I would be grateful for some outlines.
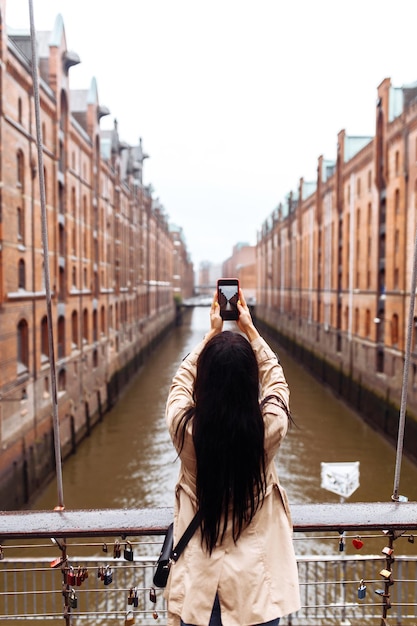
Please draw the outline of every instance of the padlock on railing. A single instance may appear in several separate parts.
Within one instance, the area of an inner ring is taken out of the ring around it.
[[[125,545],[123,555],[125,560],[129,561],[133,561],[134,559],[133,551],[131,543],[128,540]]]
[[[364,599],[366,595],[366,585],[365,585],[363,580],[361,580],[358,589],[358,599]]]
[[[82,582],[84,581],[83,572],[81,566],[79,566],[77,571],[76,578],[76,586],[81,586]]]
[[[132,610],[128,610],[126,614],[125,621],[125,626],[129,626],[135,624],[135,619],[134,614]]]
[[[104,576],[103,581],[106,586],[112,583],[113,579],[113,575],[112,570],[107,564],[105,571],[104,572]]]
[[[391,575],[391,571],[387,569],[382,569],[380,572],[380,574],[383,578],[387,580],[390,579]]]
[[[159,616],[156,610],[156,604],[157,600],[155,588],[151,587],[149,593],[149,599],[154,605],[153,616],[154,620],[157,620]]]
[[[67,570],[66,579],[66,583],[71,586],[76,584],[76,576],[74,570],[72,566],[69,566],[69,569]]]
[[[136,587],[132,590],[134,591],[133,600],[133,606],[136,608],[138,608],[139,604],[139,600],[137,588]]]
[[[120,543],[117,539],[114,544],[113,551],[113,558],[120,558],[121,554],[121,550]]]
[[[76,609],[78,604],[78,601],[74,589],[70,589],[68,599],[69,607],[73,609]]]

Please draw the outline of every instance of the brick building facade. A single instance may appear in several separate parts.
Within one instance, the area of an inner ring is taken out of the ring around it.
[[[0,429],[0,495],[4,508],[20,508],[54,468],[51,399],[52,393],[44,265],[48,263],[52,297],[51,301],[61,438],[64,455],[70,451],[117,395],[119,389],[139,364],[145,350],[175,321],[174,297],[190,297],[193,289],[193,269],[183,238],[170,228],[162,206],[152,198],[151,189],[143,184],[143,166],[147,157],[141,144],[130,146],[120,140],[116,121],[112,131],[100,130],[100,119],[110,112],[99,102],[94,78],[88,90],[70,90],[70,68],[79,62],[77,55],[67,50],[63,20],[58,15],[53,31],[37,33],[43,171],[49,250],[46,260],[42,242],[40,182],[30,41],[30,34],[6,29],[6,0],[0,0],[1,15],[0,114]]]
[[[244,291],[246,299],[251,302],[255,302],[257,286],[256,282],[257,278],[256,265],[256,247],[245,243],[238,243],[233,247],[232,254],[222,265],[222,276],[227,277],[233,277],[238,279],[240,285]]]
[[[357,395],[370,390],[398,408],[400,402],[417,217],[417,83],[397,88],[386,78],[378,87],[374,137],[349,136],[342,130],[338,136],[336,158],[332,161],[318,158],[317,179],[311,182],[300,180],[299,188],[291,192],[264,223],[258,236],[257,253],[258,282],[257,315],[301,350],[320,362],[320,367],[333,371],[333,383],[342,391],[351,386]],[[417,416],[417,336],[415,315],[412,341],[411,372],[408,391],[410,412]],[[383,429],[382,415],[378,418]],[[394,421],[391,430],[397,431]]]

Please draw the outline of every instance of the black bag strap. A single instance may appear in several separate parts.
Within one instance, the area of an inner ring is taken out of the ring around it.
[[[173,549],[171,553],[171,560],[176,562],[182,553],[191,538],[195,532],[200,522],[200,515],[198,510],[197,512],[186,529],[176,545]]]

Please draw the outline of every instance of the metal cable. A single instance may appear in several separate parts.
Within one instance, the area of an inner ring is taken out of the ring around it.
[[[34,22],[33,1],[28,0],[29,4],[30,24],[32,68],[36,129],[36,137],[41,210],[41,219],[42,241],[44,257],[44,272],[46,296],[49,354],[49,359],[51,375],[52,404],[56,471],[58,498],[58,509],[64,509],[60,436],[60,429],[58,411],[55,356],[54,349],[50,281],[48,240],[44,169],[42,133],[40,115],[40,106],[37,53],[36,48],[36,34]]]
[[[394,484],[392,500],[397,501],[400,499],[399,492],[399,487],[405,427],[405,419],[407,403],[408,383],[410,363],[411,347],[411,343],[413,331],[414,313],[416,288],[417,284],[417,230],[416,232],[414,247],[413,267],[410,291],[409,313],[407,327],[403,377],[401,398],[400,413],[398,430]]]

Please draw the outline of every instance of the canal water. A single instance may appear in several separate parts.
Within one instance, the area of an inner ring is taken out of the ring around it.
[[[203,337],[209,326],[209,308],[200,307],[185,313],[183,325],[175,329],[155,350],[117,404],[92,431],[91,436],[82,442],[74,455],[65,461],[63,469],[64,502],[67,509],[151,507],[173,506],[173,495],[178,469],[178,462],[166,429],[164,418],[165,403],[171,380],[181,360]],[[395,449],[327,389],[321,385],[276,344],[270,343],[279,354],[291,391],[291,408],[296,424],[290,431],[279,452],[277,463],[280,479],[292,503],[340,502],[341,497],[321,488],[321,462],[360,462],[360,485],[347,502],[390,501],[393,488],[395,461]],[[402,463],[400,493],[412,500],[417,500],[417,467],[405,457]],[[33,504],[32,509],[45,510],[53,508],[57,503],[57,489],[53,481]]]

